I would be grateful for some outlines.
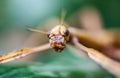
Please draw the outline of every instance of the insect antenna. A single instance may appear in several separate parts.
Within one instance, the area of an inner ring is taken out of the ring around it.
[[[66,10],[64,9],[62,9],[60,21],[60,25],[64,24],[64,20],[66,15]]]
[[[60,23],[59,32],[61,29],[61,27],[64,23],[65,16],[66,14],[66,10],[64,9],[62,9],[60,21]]]
[[[30,28],[26,28],[30,31],[37,32],[43,34],[47,34],[49,33],[41,30]]]

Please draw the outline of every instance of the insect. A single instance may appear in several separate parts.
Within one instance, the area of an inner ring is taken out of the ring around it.
[[[42,45],[39,46],[34,48],[23,48],[19,50],[16,50],[7,54],[5,54],[1,56],[0,57],[0,63],[3,63],[13,60],[23,57],[24,57],[29,54],[37,52],[41,52],[41,51],[49,49],[50,47],[56,51],[57,52],[62,52],[62,50],[66,47],[67,43],[67,42],[72,43],[73,46],[76,47],[76,44],[80,44],[79,41],[74,40],[73,36],[74,38],[74,36],[80,40],[82,43],[83,41],[83,44],[87,42],[88,45],[92,43],[93,46],[90,45],[89,47],[92,47],[96,49],[99,48],[101,49],[101,46],[103,46],[103,43],[101,43],[96,39],[92,38],[94,37],[85,32],[73,27],[69,27],[66,25],[64,25],[64,19],[66,12],[63,10],[61,14],[61,18],[60,25],[57,25],[54,27],[49,31],[48,32],[36,29],[30,28],[29,26],[28,30],[35,32],[41,33],[47,35],[49,40],[49,43]],[[107,38],[106,41],[110,41],[111,40],[107,40],[111,38]],[[86,50],[85,48],[83,49],[81,48],[79,49]]]
[[[56,51],[56,52],[60,52],[66,47],[66,43],[70,40],[70,31],[69,31],[67,26],[65,26],[63,22],[65,15],[65,11],[62,11],[61,16],[61,21],[60,25],[55,26],[55,27],[48,32],[45,32],[40,30],[29,28],[27,28],[31,31],[35,32],[39,32],[43,34],[46,34],[47,35],[49,39],[50,47]]]
[[[60,25],[58,25],[53,28],[48,32],[42,31],[37,29],[29,28],[28,28],[30,31],[37,32],[47,35],[49,40],[49,43],[32,48],[24,48],[17,50],[14,51],[4,55],[0,56],[0,64],[5,63],[9,61],[14,60],[19,58],[24,57],[29,54],[31,54],[37,52],[41,52],[50,48],[50,47],[56,51],[56,52],[60,52],[66,47],[67,43],[67,42],[72,43],[71,45],[75,47],[76,47],[84,52],[94,61],[98,64],[102,66],[104,68],[109,71],[113,74],[119,77],[120,77],[120,65],[118,61],[112,60],[115,59],[120,60],[120,52],[119,46],[120,48],[120,43],[119,41],[120,37],[118,34],[117,37],[115,33],[111,34],[113,35],[107,33],[107,34],[102,31],[97,32],[97,36],[96,34],[90,34],[83,30],[77,28],[71,27],[67,27],[67,25],[64,25],[63,20],[64,22],[65,12],[64,10],[61,15],[61,21]],[[87,25],[91,24],[91,22],[87,22]],[[90,19],[91,20],[94,22],[96,20]],[[83,43],[84,45],[84,46],[82,45]],[[78,51],[77,55],[79,53]],[[88,10],[87,13],[88,15]],[[101,41],[102,38],[102,43]],[[96,24],[95,26],[97,26]],[[113,59],[111,59],[112,57]],[[104,59],[104,63],[103,61]],[[88,21],[88,18],[87,19]],[[97,21],[98,23],[98,20]],[[88,48],[89,47],[91,48]]]
[[[60,52],[66,47],[66,43],[70,40],[70,32],[67,27],[62,24],[60,25],[55,26],[52,30],[47,33],[48,32],[45,32],[38,30],[30,28],[29,29],[30,31],[39,32],[46,34],[47,34],[47,35],[49,39],[50,47],[56,51],[56,52]]]

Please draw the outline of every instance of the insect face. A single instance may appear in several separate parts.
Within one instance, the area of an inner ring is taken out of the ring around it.
[[[63,26],[59,25],[57,26],[56,26],[50,31],[49,35],[48,35],[51,48],[52,48],[56,51],[59,52],[63,50],[66,46],[66,44],[69,40],[69,38],[70,34],[68,28],[67,30],[66,26],[61,25]]]

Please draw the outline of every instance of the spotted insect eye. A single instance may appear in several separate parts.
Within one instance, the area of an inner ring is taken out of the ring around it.
[[[65,29],[67,30],[64,30],[64,33],[65,35],[69,35],[70,34],[69,30]]]

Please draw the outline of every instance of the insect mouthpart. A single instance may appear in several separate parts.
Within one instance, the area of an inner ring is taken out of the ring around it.
[[[52,36],[49,41],[50,41],[50,45],[52,49],[53,48],[55,51],[59,52],[62,51],[65,47],[66,42],[64,37],[61,35],[54,35],[56,36]]]

